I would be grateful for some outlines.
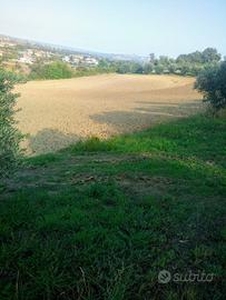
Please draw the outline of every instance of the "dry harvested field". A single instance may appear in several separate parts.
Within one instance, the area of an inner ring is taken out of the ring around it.
[[[128,132],[142,129],[156,123],[169,118],[181,117],[194,112],[200,107],[200,95],[193,90],[194,78],[164,75],[100,75],[96,76],[63,80],[39,81],[28,82],[24,85],[17,86],[16,90],[21,93],[17,106],[23,110],[17,113],[18,126],[23,133],[29,134],[25,144],[29,154],[36,154],[43,153],[59,149],[66,146],[71,143],[88,136],[96,136],[105,138],[115,134]]]

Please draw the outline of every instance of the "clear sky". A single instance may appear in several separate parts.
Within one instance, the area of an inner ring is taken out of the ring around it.
[[[221,54],[226,55],[226,0],[32,0],[0,0],[0,33],[14,36],[89,50],[96,50],[102,52],[147,55],[152,52],[158,55],[168,55],[174,57],[182,53],[188,53],[197,50],[202,50],[207,47],[216,47]]]

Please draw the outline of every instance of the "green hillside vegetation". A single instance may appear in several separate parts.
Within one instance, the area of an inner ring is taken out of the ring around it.
[[[58,79],[71,78],[73,75],[73,71],[71,67],[67,64],[63,62],[59,61],[56,61],[48,64],[44,64],[38,63],[33,65],[32,68],[30,75],[30,78],[33,79]]]
[[[157,59],[154,54],[150,54],[149,62],[143,63],[132,61],[114,61],[107,59],[100,59],[98,66],[89,67],[87,66],[78,66],[73,68],[67,63],[60,61],[55,61],[47,64],[44,62],[38,62],[31,66],[31,72],[28,79],[55,79],[76,77],[93,75],[105,73],[134,74],[174,74],[186,76],[196,76],[201,71],[210,67],[216,66],[220,63],[221,55],[213,48],[207,48],[202,52],[197,51],[189,54],[180,55],[175,59],[165,56],[161,56]]]
[[[198,116],[159,125],[142,132],[120,136],[104,141],[95,138],[79,143],[59,152],[27,159],[24,167],[1,188],[0,203],[0,237],[1,243],[0,266],[0,299],[86,299],[105,300],[166,299],[170,300],[224,299],[225,255],[226,223],[225,225],[226,165],[226,123],[224,118],[210,118],[199,115]],[[188,272],[214,274],[214,280],[210,282],[171,282],[167,284],[158,283],[158,272],[164,269],[184,275]]]
[[[59,61],[56,61],[48,64],[40,63],[41,62],[34,64],[31,68],[31,72],[28,77],[28,79],[34,80],[39,79],[59,79],[70,78],[95,75],[99,74],[108,73],[114,72],[113,68],[95,67],[81,67],[73,68],[67,63]]]
[[[199,72],[208,67],[216,66],[221,61],[221,56],[215,48],[209,47],[202,51],[197,51],[187,54],[182,54],[175,58],[162,55],[158,57],[153,53],[151,53],[146,61],[142,60],[132,61],[134,60],[118,60],[113,57],[104,58],[96,56],[92,56],[98,61],[98,65],[89,65],[83,60],[75,63],[73,60],[66,63],[64,60],[65,56],[70,58],[71,53],[66,50],[51,49],[39,46],[30,46],[23,44],[18,44],[12,47],[8,46],[2,47],[2,54],[0,57],[0,65],[7,69],[25,76],[30,80],[43,79],[56,79],[76,77],[93,75],[105,73],[134,74],[175,74],[185,76],[197,76]],[[29,62],[21,62],[22,54],[25,54],[25,59]]]
[[[213,48],[207,48],[202,52],[198,51],[188,54],[179,55],[176,59],[171,58],[167,56],[161,56],[157,58],[154,53],[150,54],[149,61],[144,63],[137,62],[133,61],[112,61],[105,59],[100,60],[98,67],[89,69],[84,69],[87,75],[89,75],[90,70],[94,70],[98,73],[108,73],[112,72],[122,74],[173,74],[185,76],[196,76],[202,71],[206,69],[214,67],[218,65],[221,59],[221,55]]]
[[[149,57],[149,62],[143,64],[136,62],[114,62],[109,65],[114,67],[116,72],[121,73],[152,74],[171,74],[196,76],[199,72],[206,68],[208,68],[217,65],[221,59],[221,55],[213,48],[206,48],[203,52],[197,51],[192,53],[179,55],[176,59],[171,58],[167,56],[161,56],[157,58],[154,53],[151,53]]]

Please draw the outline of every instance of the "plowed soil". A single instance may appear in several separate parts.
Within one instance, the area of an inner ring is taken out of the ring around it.
[[[29,134],[23,144],[27,149],[27,153],[32,154],[39,154],[57,150],[81,139],[90,136],[97,136],[101,138],[105,138],[117,134],[139,130],[167,119],[182,117],[197,112],[201,105],[200,98],[202,97],[193,89],[194,79],[189,77],[184,77],[164,75],[115,75],[102,75],[64,80],[36,81],[17,86],[16,90],[21,93],[18,103],[18,107],[22,109],[17,113],[18,127],[24,134]]]

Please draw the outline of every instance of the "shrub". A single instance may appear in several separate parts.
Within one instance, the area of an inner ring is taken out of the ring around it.
[[[15,126],[14,114],[15,112],[14,107],[19,94],[12,93],[13,88],[15,83],[19,81],[19,78],[11,73],[5,71],[0,68],[0,179],[6,176],[15,168],[18,163],[21,152],[19,146],[19,144],[22,138],[21,134]]]
[[[69,78],[73,77],[73,71],[71,67],[67,64],[63,62],[57,61],[56,61],[49,64],[35,64],[32,68],[32,70],[30,76],[31,79],[62,79]]]
[[[204,96],[204,101],[205,101],[209,102],[211,106],[214,110],[216,112],[226,107],[226,61],[225,61],[216,66],[213,66],[202,71],[198,76],[196,80],[195,87],[198,91],[203,92]]]

